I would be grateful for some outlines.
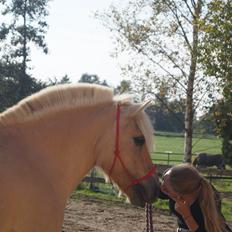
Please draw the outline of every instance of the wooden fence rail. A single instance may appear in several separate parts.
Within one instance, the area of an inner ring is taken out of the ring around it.
[[[160,155],[164,155],[165,157],[164,159],[156,158],[152,158],[152,160],[155,164],[156,161],[160,161],[164,162],[168,165],[172,164],[170,163],[172,162],[179,163],[183,162],[182,161],[181,157],[179,160],[175,159],[176,160],[172,159],[172,157],[173,155],[178,156],[182,156],[183,158],[183,154],[179,153],[175,153],[171,151],[166,151],[164,152],[153,152],[152,155],[156,155],[156,154]]]
[[[219,170],[211,168],[206,168],[208,169],[201,169],[199,170],[203,175],[206,178],[211,182],[215,180],[221,180],[225,182],[230,181],[232,181],[232,170]],[[96,185],[100,183],[103,184],[107,184],[105,181],[105,179],[101,177],[95,176],[92,173],[91,176],[86,176],[82,181],[90,184],[90,189],[96,189]],[[157,168],[159,176],[162,176],[163,172],[172,166],[168,165],[157,165]],[[223,193],[222,192],[222,196],[227,196],[229,195],[231,199],[232,197],[232,193],[230,192],[225,193],[227,194]]]

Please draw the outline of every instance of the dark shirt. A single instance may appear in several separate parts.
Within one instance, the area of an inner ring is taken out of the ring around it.
[[[204,219],[199,203],[197,199],[190,207],[190,210],[193,217],[197,223],[199,227],[197,231],[195,232],[207,232],[204,225]],[[167,195],[162,192],[160,192],[160,196],[158,196],[162,199],[165,199],[169,200],[169,208],[172,214],[175,214],[173,215],[177,216],[177,223],[179,228],[188,229],[188,227],[185,222],[181,215],[175,210],[175,201],[172,199]]]
[[[204,223],[204,219],[200,206],[198,199],[196,199],[196,201],[190,206],[190,210],[192,215],[199,227],[196,232],[207,232]],[[169,196],[162,192],[160,192],[159,198],[169,200],[169,208],[171,213],[177,216],[177,223],[179,228],[188,229],[188,227],[185,222],[181,215],[175,210],[175,201],[169,197]],[[226,226],[228,232],[232,231],[226,224]],[[217,204],[219,206],[220,204],[221,203]],[[219,210],[220,212],[220,209]]]

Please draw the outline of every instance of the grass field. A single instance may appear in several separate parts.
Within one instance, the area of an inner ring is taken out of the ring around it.
[[[174,160],[169,163],[173,164],[181,162],[183,159],[184,141],[184,137],[176,134],[166,133],[167,134],[161,133],[163,134],[159,133],[158,134],[154,136],[154,141],[155,147],[154,151],[156,152],[152,154],[152,159],[155,160],[162,160],[157,162],[158,163],[163,163],[165,164],[168,159],[168,157],[167,153],[171,152],[170,153],[170,160]],[[205,152],[213,154],[217,154],[221,153],[221,139],[220,139],[214,137],[210,138],[194,138],[193,141],[193,151],[192,149],[193,154],[195,154],[201,152]],[[176,154],[171,154],[173,153],[178,153]]]

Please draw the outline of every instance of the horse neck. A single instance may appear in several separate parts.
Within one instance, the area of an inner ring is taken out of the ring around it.
[[[39,170],[46,174],[47,178],[53,184],[55,189],[62,194],[63,198],[67,198],[71,191],[79,184],[82,179],[95,164],[97,157],[96,150],[97,144],[101,136],[114,120],[114,115],[113,106],[107,106],[103,108],[95,107],[85,108],[78,110],[72,110],[65,112],[48,116],[41,120],[33,123],[29,122],[23,129],[21,137],[22,143],[24,143],[27,150],[26,152],[28,156]]]

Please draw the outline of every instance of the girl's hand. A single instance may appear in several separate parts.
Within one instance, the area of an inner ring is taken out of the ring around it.
[[[178,213],[182,215],[183,218],[186,218],[192,215],[191,214],[190,208],[186,201],[185,201],[179,197],[178,198],[176,201],[175,205],[175,209]]]
[[[191,212],[190,208],[186,201],[183,200],[179,198],[176,202],[175,205],[175,209],[183,218],[186,224],[191,232],[195,232],[198,228],[198,225],[192,215]]]

